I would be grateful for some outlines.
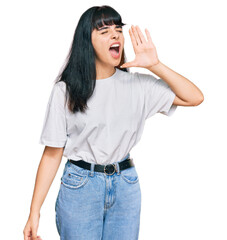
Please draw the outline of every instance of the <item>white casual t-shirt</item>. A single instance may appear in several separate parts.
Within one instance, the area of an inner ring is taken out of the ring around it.
[[[93,94],[87,101],[88,108],[85,113],[78,112],[74,113],[70,112],[65,104],[65,95],[66,87],[65,82],[61,81],[54,84],[47,106],[43,127],[39,142],[41,144],[53,147],[64,147],[63,156],[69,159],[78,160],[82,160],[92,163],[106,165],[123,159],[137,143],[140,139],[144,128],[145,120],[157,113],[161,113],[170,117],[173,114],[177,106],[172,104],[176,95],[171,89],[166,82],[161,79],[157,79],[153,75],[135,72],[136,73],[125,72],[117,68],[115,73],[108,78],[96,80],[96,85]]]

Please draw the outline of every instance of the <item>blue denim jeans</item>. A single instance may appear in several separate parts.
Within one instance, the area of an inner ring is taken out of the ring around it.
[[[82,168],[73,164],[68,160],[66,161],[58,194],[55,205],[57,231],[58,231],[61,240],[139,240],[140,215],[141,209],[141,190],[138,175],[135,166],[120,171],[118,163],[121,161],[116,162],[117,171],[112,175],[100,172],[95,172],[93,162],[90,170]],[[122,161],[129,157],[129,153]]]

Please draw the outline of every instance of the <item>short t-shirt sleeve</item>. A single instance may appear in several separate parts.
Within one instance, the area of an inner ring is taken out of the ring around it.
[[[145,119],[149,118],[155,114],[156,113],[161,113],[167,116],[172,116],[172,115],[175,111],[177,107],[177,105],[173,105],[173,102],[176,95],[165,81],[160,78],[161,79],[158,79],[152,75],[148,74],[140,73],[136,73],[139,79],[144,95],[144,103]]]
[[[64,147],[66,143],[67,139],[66,117],[65,104],[65,91],[66,87],[65,83],[61,81],[54,84],[48,102],[46,109],[43,125],[41,135],[39,141],[39,143],[47,146],[56,147]]]

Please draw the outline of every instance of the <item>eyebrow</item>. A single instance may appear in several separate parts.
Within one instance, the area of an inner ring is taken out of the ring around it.
[[[104,27],[97,29],[99,31],[110,28],[107,26],[108,27]],[[122,28],[122,26],[120,25],[118,25],[114,28]]]

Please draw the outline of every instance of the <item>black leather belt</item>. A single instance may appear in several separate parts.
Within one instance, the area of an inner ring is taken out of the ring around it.
[[[102,165],[98,164],[94,164],[94,171],[98,172],[102,172],[107,174],[108,175],[113,175],[116,171],[117,173],[116,163],[112,163],[114,164]],[[131,167],[135,166],[132,158],[128,158],[118,163],[119,165],[120,171],[121,171],[130,167]],[[70,162],[78,166],[86,169],[91,170],[91,163],[87,162],[83,160],[79,160],[75,161],[76,160],[69,159]]]

